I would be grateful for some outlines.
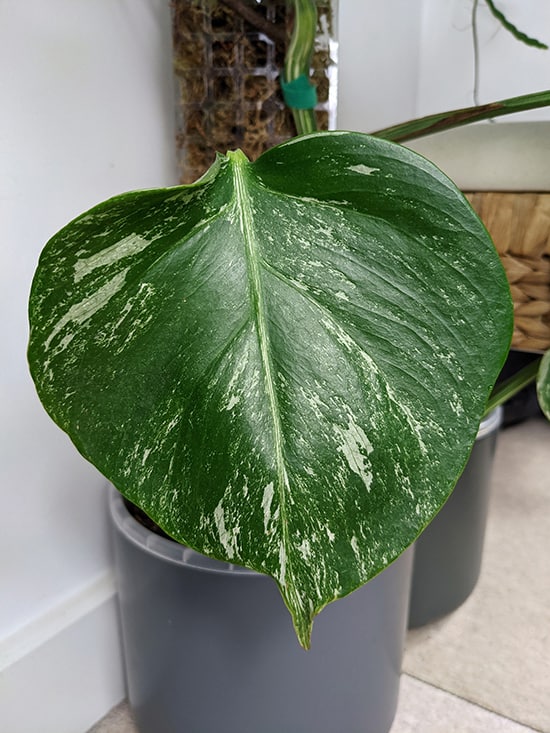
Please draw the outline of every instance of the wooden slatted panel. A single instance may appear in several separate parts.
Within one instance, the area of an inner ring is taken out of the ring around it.
[[[465,194],[485,224],[493,239],[503,262],[511,287],[514,304],[515,322],[513,348],[526,351],[542,351],[550,348],[550,193],[473,192]]]

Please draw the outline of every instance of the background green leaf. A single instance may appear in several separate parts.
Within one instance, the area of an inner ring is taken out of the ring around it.
[[[539,368],[537,378],[537,395],[540,407],[547,418],[550,420],[550,350],[547,350],[543,356]]]
[[[87,458],[173,537],[205,553],[273,575],[291,612],[300,641],[307,647],[314,615],[329,602],[351,592],[391,563],[416,537],[446,499],[465,464],[489,395],[506,355],[512,332],[512,311],[507,280],[487,232],[459,190],[430,162],[399,146],[361,134],[321,133],[290,140],[250,163],[239,152],[220,157],[204,179],[191,186],[126,194],[108,201],[72,222],[49,242],[42,255],[31,292],[29,360],[33,377],[45,408]]]
[[[446,130],[489,119],[548,106],[550,105],[550,89],[538,92],[465,108],[457,109],[434,114],[404,122],[372,133],[376,137],[397,142],[403,142]]]
[[[508,31],[518,40],[529,46],[535,47],[541,49],[549,49],[547,44],[527,35],[514,25],[504,14],[501,10],[497,8],[493,0],[484,0],[493,15],[502,25]]]

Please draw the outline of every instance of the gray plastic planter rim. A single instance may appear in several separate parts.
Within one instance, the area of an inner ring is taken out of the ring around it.
[[[238,574],[250,577],[265,578],[265,575],[241,566],[210,558],[184,545],[157,535],[142,525],[127,511],[122,495],[111,485],[109,500],[110,512],[115,525],[124,536],[147,552],[169,562],[209,572]],[[477,436],[477,440],[481,439],[499,427],[502,421],[502,408],[497,408],[482,420]]]
[[[207,557],[186,546],[160,536],[140,524],[129,512],[125,505],[122,495],[111,484],[110,489],[109,503],[110,513],[114,523],[119,532],[129,540],[149,554],[154,555],[165,561],[209,572],[239,574],[251,577],[265,578],[267,576],[244,567]]]
[[[479,440],[498,429],[501,426],[503,418],[503,408],[500,406],[490,412],[481,422],[477,435],[476,440]]]

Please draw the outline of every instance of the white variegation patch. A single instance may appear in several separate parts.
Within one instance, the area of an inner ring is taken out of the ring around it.
[[[415,417],[409,408],[403,400],[399,401],[391,388],[386,384],[386,391],[389,397],[397,408],[400,413],[404,416],[409,427],[411,435],[414,437],[422,454],[426,456],[429,453],[427,447],[424,441],[424,437],[427,426]]]
[[[453,413],[459,417],[464,414],[464,408],[461,400],[458,394],[455,391],[451,396],[449,401],[449,405]]]
[[[242,400],[246,396],[243,388],[238,386],[241,381],[243,375],[247,369],[248,365],[246,359],[243,358],[236,362],[232,376],[228,383],[221,400],[221,409],[227,411],[232,411]]]
[[[327,318],[321,320],[326,329],[336,337],[336,340],[350,352],[358,350],[358,346],[349,334],[338,324],[334,321]]]
[[[90,257],[77,260],[74,265],[74,281],[77,283],[89,274],[98,268],[106,268],[123,259],[129,256],[133,256],[142,251],[152,243],[155,239],[148,239],[136,234],[131,234],[110,247],[104,249]]]
[[[269,526],[272,519],[271,512],[271,505],[273,500],[274,492],[274,485],[271,481],[264,489],[262,501],[262,506],[264,517],[264,529],[267,535],[269,531]]]
[[[297,548],[298,551],[304,561],[308,561],[311,556],[311,547],[310,543],[308,539],[304,539]]]
[[[368,563],[366,558],[362,551],[362,547],[365,543],[361,543],[355,535],[351,537],[350,544],[352,550],[356,560],[357,564],[357,568],[360,575],[364,577],[364,575],[368,573]],[[365,552],[367,556],[370,555],[368,548],[363,547],[363,551]]]
[[[412,489],[411,477],[405,473],[402,466],[397,462],[396,462],[393,467],[396,479],[396,486],[400,487],[403,492],[407,494],[413,499],[416,497]]]
[[[358,173],[364,175],[372,175],[372,174],[380,171],[380,168],[370,167],[364,164],[359,164],[357,165],[348,166],[347,170]]]
[[[125,268],[88,297],[76,304],[72,305],[62,318],[55,324],[44,344],[46,350],[49,348],[52,341],[67,325],[72,323],[80,326],[102,308],[121,290],[125,283],[127,273],[130,268]],[[66,346],[71,341],[68,333],[64,338]]]
[[[129,298],[120,311],[116,320],[96,335],[96,340],[104,346],[109,346],[114,342],[119,342],[119,348],[114,352],[120,354],[134,341],[153,320],[153,311],[147,306],[149,301],[156,293],[155,289],[148,281],[140,284],[137,293]],[[128,323],[128,331],[122,334],[119,330],[122,325]]]
[[[285,544],[282,540],[279,549],[279,572],[277,577],[278,581],[283,588],[285,586],[286,578],[286,574],[287,554]]]
[[[355,421],[352,415],[348,413],[348,426],[344,429],[335,425],[334,432],[338,441],[335,449],[344,456],[349,467],[352,472],[359,476],[368,492],[370,491],[373,478],[370,462],[368,456],[373,452],[373,446],[364,431]]]
[[[225,517],[225,511],[223,505],[223,499],[221,499],[214,511],[214,521],[217,529],[219,540],[223,547],[229,559],[234,558],[237,552],[237,540],[240,530],[239,526],[233,526],[231,531],[226,528]]]

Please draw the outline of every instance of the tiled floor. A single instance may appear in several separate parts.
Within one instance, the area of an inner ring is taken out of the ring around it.
[[[540,420],[503,431],[499,442],[484,552],[484,562],[481,579],[473,594],[463,606],[444,620],[409,634],[404,670],[415,677],[539,731],[550,732],[550,425]]]
[[[408,634],[399,706],[392,733],[550,733],[550,425],[542,420],[532,420],[501,432],[497,449],[482,574],[474,593],[463,606],[445,619]],[[137,733],[126,705],[122,703],[88,733]]]

